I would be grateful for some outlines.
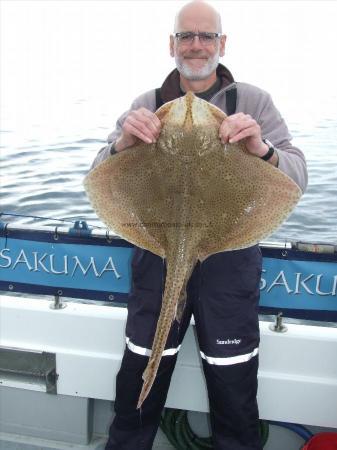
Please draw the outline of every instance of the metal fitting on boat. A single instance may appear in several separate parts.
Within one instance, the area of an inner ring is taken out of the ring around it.
[[[62,293],[62,291],[58,291],[58,292],[54,297],[54,303],[51,303],[50,306],[51,309],[57,310],[66,308],[67,305],[60,300],[60,297]]]
[[[275,318],[275,323],[269,326],[270,330],[279,333],[283,333],[287,331],[288,329],[284,324],[283,326],[283,321],[282,312],[279,312]]]

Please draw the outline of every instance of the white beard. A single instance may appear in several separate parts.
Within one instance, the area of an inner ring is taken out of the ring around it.
[[[189,66],[185,63],[183,57],[181,57],[176,54],[175,59],[177,69],[182,76],[189,80],[194,81],[206,79],[215,71],[218,65],[219,61],[219,51],[211,58],[209,58],[205,65],[201,68],[196,69]]]

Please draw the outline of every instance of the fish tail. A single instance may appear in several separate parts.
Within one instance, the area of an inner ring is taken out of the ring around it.
[[[156,345],[155,351],[153,351],[149,361],[142,375],[143,383],[142,389],[138,400],[137,409],[139,409],[144,401],[147,397],[150,391],[155,380],[158,369],[160,363],[161,357],[165,347],[166,339],[159,343],[160,346]]]
[[[143,381],[145,381],[149,380],[149,379],[154,371],[155,371],[155,362],[153,359],[152,361],[150,360],[144,372],[143,373],[142,377]]]
[[[157,370],[156,371],[152,364],[151,366],[147,366],[147,367],[144,372],[142,377],[144,381],[143,384],[142,388],[138,401],[137,405],[137,409],[139,409],[142,405],[142,404],[147,397],[151,389],[155,379]]]
[[[165,290],[163,299],[161,312],[158,321],[150,358],[142,377],[144,381],[137,405],[137,409],[139,409],[149,393],[155,380],[158,369],[166,343],[168,335],[177,312],[177,306],[179,301],[181,290],[184,285],[185,276],[188,278],[194,265],[187,257],[185,261],[181,261],[180,270],[178,270],[177,264],[172,264],[168,257],[167,266],[167,272]]]

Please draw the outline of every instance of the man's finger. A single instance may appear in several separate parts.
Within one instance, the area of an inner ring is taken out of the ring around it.
[[[136,120],[141,124],[142,124],[151,131],[154,137],[156,137],[159,132],[158,127],[154,122],[153,118],[150,116],[143,114],[139,114],[136,116]]]
[[[252,119],[246,119],[237,123],[230,129],[229,136],[230,139],[235,136],[240,132],[244,130],[249,128],[253,128],[256,126],[256,122]]]
[[[157,116],[153,113],[150,111],[146,109],[144,109],[146,115],[152,120],[154,124],[157,128],[161,128],[161,122]]]
[[[142,121],[148,125],[152,130],[156,136],[158,136],[160,132],[161,128],[161,123],[157,116],[155,114],[145,108],[136,112],[138,120]]]
[[[256,134],[256,128],[255,126],[251,126],[242,130],[238,133],[229,139],[229,143],[235,143],[245,138],[253,136]]]
[[[129,124],[140,133],[145,136],[149,139],[144,142],[152,142],[157,139],[156,138],[156,134],[152,127],[153,126],[150,126],[148,122],[145,123],[135,118],[136,117],[129,116],[129,117],[126,124],[125,123],[125,128],[126,128],[128,124]],[[137,135],[139,138],[138,134]]]
[[[256,121],[250,118],[250,116],[246,117],[237,120],[232,122],[233,123],[228,122],[223,124],[225,126],[221,126],[219,132],[220,130],[219,136],[221,139],[227,142],[229,141],[239,133],[245,129],[254,127],[256,125]]]
[[[141,130],[130,123],[126,124],[125,125],[125,131],[130,134],[142,140],[143,142],[148,143],[152,143],[154,139],[143,132]]]
[[[230,129],[229,130],[229,126],[225,119],[221,125],[219,129],[219,137],[223,143],[226,143],[228,141]]]

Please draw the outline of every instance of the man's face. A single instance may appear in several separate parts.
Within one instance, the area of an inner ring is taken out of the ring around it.
[[[195,37],[191,42],[182,42],[173,36],[170,36],[170,52],[171,56],[175,57],[176,65],[178,70],[182,76],[189,80],[205,80],[215,71],[219,61],[219,57],[224,55],[224,51],[226,36],[222,36],[209,43],[202,42],[199,37]],[[185,14],[178,22],[176,32],[193,32],[197,33],[204,32],[209,32],[214,33],[218,32],[216,18],[210,14],[209,16],[196,12],[191,15]]]

